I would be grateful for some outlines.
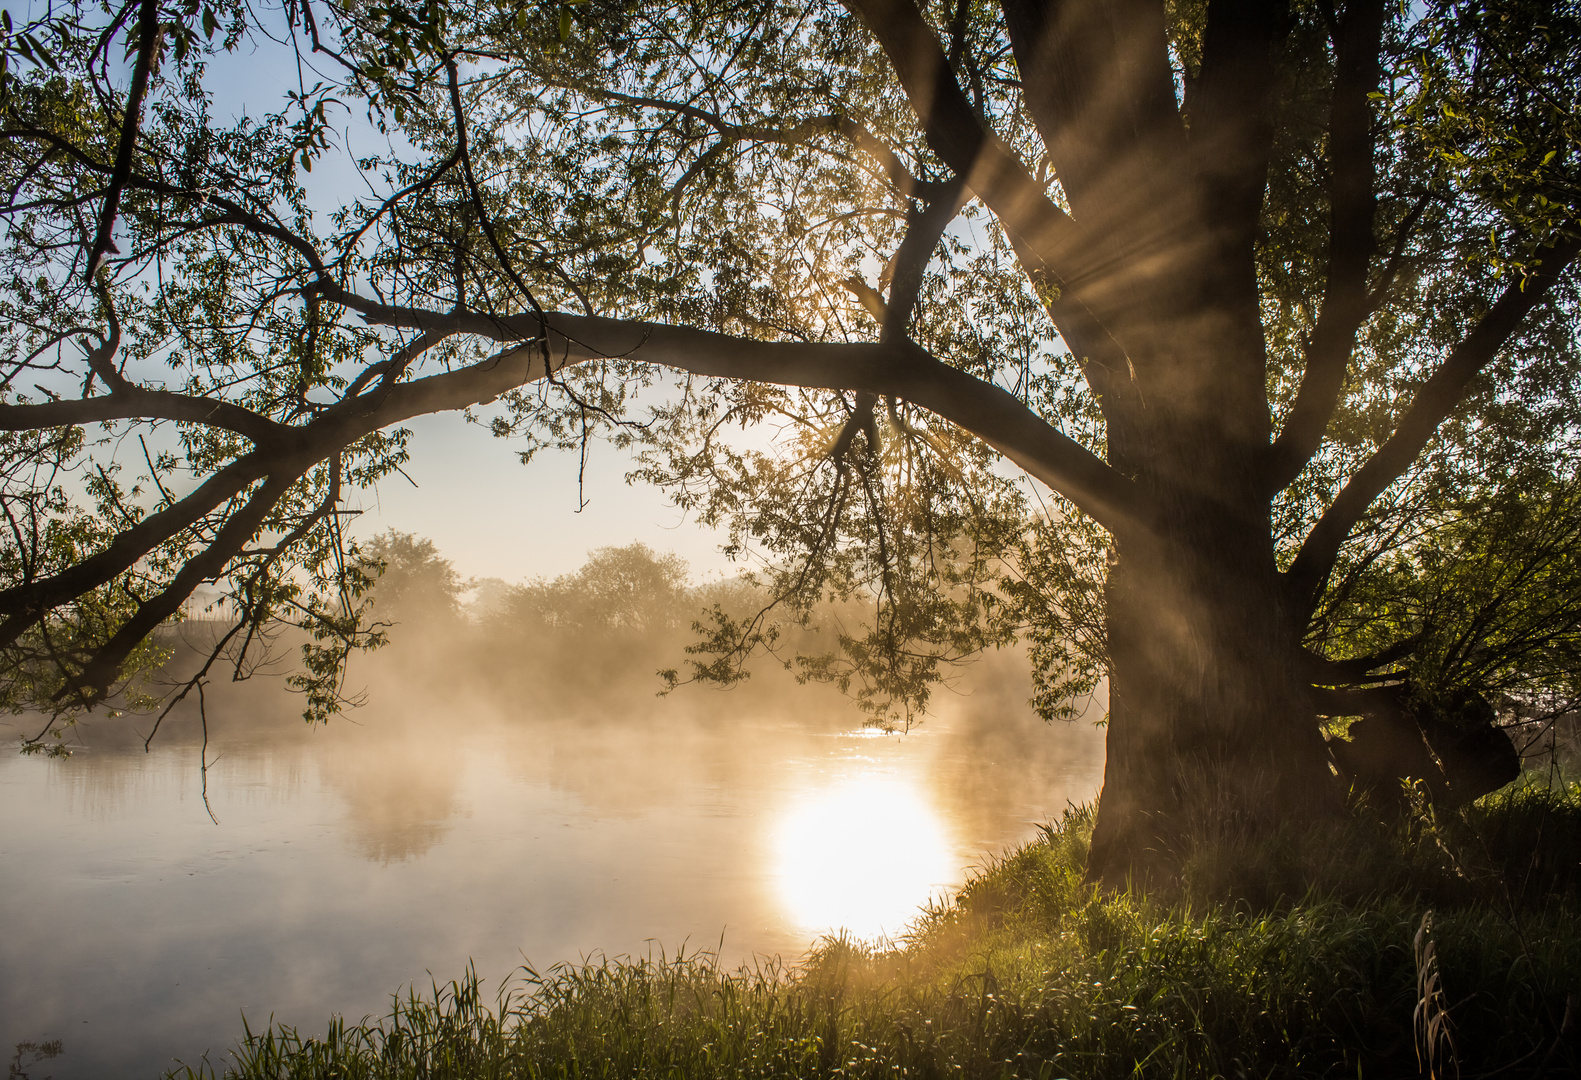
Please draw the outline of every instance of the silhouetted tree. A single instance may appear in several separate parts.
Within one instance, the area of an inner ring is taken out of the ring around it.
[[[562,632],[572,635],[651,637],[689,625],[695,614],[690,596],[687,561],[672,553],[659,554],[638,541],[627,546],[594,549],[581,569],[549,581],[541,580],[515,587],[503,598],[497,618],[504,623],[504,633],[529,625],[547,633]]]
[[[465,585],[450,561],[441,555],[431,539],[390,529],[373,537],[362,549],[370,570],[378,576],[372,592],[376,616],[382,619],[448,625],[452,628],[462,617],[460,597]]]
[[[872,615],[805,671],[852,684],[875,709],[920,705],[943,664],[1033,628],[1046,686],[1066,691],[1109,677],[1108,764],[1092,855],[1094,874],[1112,882],[1180,858],[1180,823],[1199,816],[1273,829],[1339,804],[1319,723],[1329,692],[1378,682],[1416,647],[1410,634],[1361,655],[1344,585],[1396,552],[1430,578],[1420,526],[1455,520],[1480,498],[1574,470],[1581,25],[1571,4],[1106,0],[692,4],[292,3],[283,8],[135,3],[55,8],[4,36],[3,157],[5,515],[0,636],[12,707],[90,708],[126,677],[133,651],[202,581],[225,581],[246,623],[289,615],[319,636],[307,668],[324,683],[361,632],[362,598],[340,530],[344,497],[399,467],[410,416],[491,403],[490,423],[527,455],[602,434],[645,453],[643,473],[768,560],[767,579],[793,617],[821,598],[869,597]],[[303,43],[304,80],[279,109],[225,122],[211,114],[202,74],[273,20]],[[721,679],[774,633],[770,618],[721,617],[700,673]],[[386,150],[341,153],[341,102],[391,137]],[[1055,494],[1048,514],[1030,531],[1026,491],[1003,477],[1002,455]],[[775,448],[725,437],[730,425],[779,424]],[[641,424],[633,395],[657,380],[664,391]]]

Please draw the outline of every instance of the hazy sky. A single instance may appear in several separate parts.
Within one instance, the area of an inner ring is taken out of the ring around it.
[[[423,417],[407,425],[415,432],[407,471],[417,488],[398,475],[382,483],[376,493],[362,496],[365,511],[353,531],[362,538],[389,527],[430,537],[463,576],[492,576],[514,581],[542,574],[550,577],[580,568],[590,548],[641,541],[660,551],[674,551],[689,561],[695,578],[731,567],[719,552],[719,535],[696,525],[648,484],[626,485],[623,476],[632,468],[628,455],[600,443],[591,447],[584,488],[587,507],[578,514],[577,455],[542,453],[527,466],[520,465],[510,441],[498,439],[456,413]]]

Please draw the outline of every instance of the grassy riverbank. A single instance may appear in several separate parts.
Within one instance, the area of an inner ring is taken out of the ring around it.
[[[1262,858],[1270,896],[1253,904],[1215,900],[1223,847],[1190,861],[1186,883],[1175,896],[1102,896],[1081,882],[1091,813],[1076,810],[1039,840],[991,864],[948,904],[925,913],[906,942],[890,950],[826,940],[799,966],[725,971],[704,954],[531,972],[498,999],[486,998],[470,977],[396,1002],[388,1017],[356,1024],[334,1021],[323,1038],[278,1028],[247,1036],[221,1075],[240,1078],[791,1077],[936,1077],[1417,1076],[1425,1063],[1439,1075],[1561,1076],[1581,1069],[1581,787],[1527,782],[1448,820],[1420,814],[1390,830],[1293,842]],[[1293,902],[1276,894],[1283,877],[1328,881],[1328,892]]]

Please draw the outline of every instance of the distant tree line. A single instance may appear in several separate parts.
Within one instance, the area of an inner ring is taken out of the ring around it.
[[[674,668],[686,645],[698,638],[698,624],[716,614],[735,619],[749,618],[767,603],[759,589],[744,577],[694,585],[687,561],[674,553],[659,553],[642,542],[593,549],[581,569],[551,578],[539,576],[513,585],[499,578],[465,579],[430,539],[392,529],[375,536],[361,548],[365,567],[372,579],[373,613],[396,650],[446,657],[456,649],[482,650],[493,673],[508,678],[512,669],[534,671],[545,662],[590,661],[587,650],[597,648],[596,659],[607,660],[610,647],[619,647],[623,660],[643,660],[639,665],[624,664],[618,676],[648,679],[658,689],[655,664],[666,654]],[[515,663],[498,664],[502,652],[512,654]]]

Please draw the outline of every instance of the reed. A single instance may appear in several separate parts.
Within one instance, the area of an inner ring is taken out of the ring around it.
[[[221,1075],[250,1080],[532,1078],[1027,1078],[1401,1076],[1555,1076],[1581,1073],[1575,1014],[1581,968],[1574,890],[1581,789],[1528,782],[1443,822],[1426,813],[1352,834],[1354,864],[1374,871],[1393,847],[1390,875],[1359,891],[1359,875],[1340,875],[1335,889],[1256,907],[1193,894],[1189,881],[1174,895],[1100,894],[1081,880],[1092,813],[1075,808],[1036,841],[990,862],[950,901],[926,909],[903,940],[881,946],[827,938],[794,967],[771,962],[728,971],[707,952],[611,959],[541,971],[526,969],[493,999],[485,999],[475,973],[395,999],[387,1016],[351,1024],[337,1017],[320,1037],[282,1026],[246,1033]],[[185,1080],[216,1075],[207,1064],[169,1075]]]

